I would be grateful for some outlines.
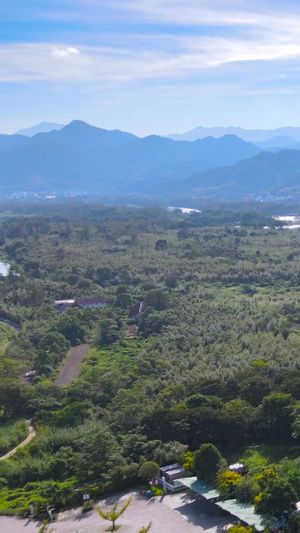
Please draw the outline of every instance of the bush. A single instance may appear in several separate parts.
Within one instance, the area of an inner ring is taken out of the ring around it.
[[[242,482],[242,476],[239,474],[228,470],[222,474],[218,475],[218,489],[220,493],[220,496],[223,500],[236,497],[236,492],[237,486]]]
[[[148,481],[152,479],[158,475],[159,471],[159,466],[156,462],[152,461],[147,461],[140,467],[138,475],[141,478]]]

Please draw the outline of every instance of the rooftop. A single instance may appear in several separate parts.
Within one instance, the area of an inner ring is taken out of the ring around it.
[[[67,299],[63,300],[55,300],[54,303],[56,305],[73,305],[75,304],[75,300],[73,299]]]
[[[81,305],[89,304],[106,303],[106,299],[103,297],[93,297],[91,298],[78,298],[75,300],[76,304]]]
[[[195,477],[184,477],[186,478],[181,478],[180,481],[183,485],[189,488],[206,499],[208,500],[212,499],[219,498],[219,493],[214,487],[212,484],[208,484],[200,481]]]

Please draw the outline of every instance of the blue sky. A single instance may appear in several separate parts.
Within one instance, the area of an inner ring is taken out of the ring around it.
[[[76,118],[107,129],[117,128],[139,134],[184,132],[197,126],[241,126],[247,128],[274,128],[287,125],[299,126],[300,98],[300,3],[292,0],[223,0],[0,0],[0,78],[1,132],[9,133],[45,120],[66,123]]]

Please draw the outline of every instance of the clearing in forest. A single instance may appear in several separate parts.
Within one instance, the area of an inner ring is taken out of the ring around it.
[[[82,344],[75,347],[70,350],[66,361],[62,368],[56,381],[56,385],[63,386],[70,385],[74,379],[78,377],[79,370],[82,363],[84,359],[90,348],[90,345],[86,344]]]

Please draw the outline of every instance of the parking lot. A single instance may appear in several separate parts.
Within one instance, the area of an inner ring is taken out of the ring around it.
[[[204,501],[194,498],[193,493],[182,493],[174,495],[169,495],[147,499],[143,497],[137,492],[126,492],[99,502],[102,509],[108,510],[117,499],[123,504],[132,494],[132,502],[121,517],[117,520],[116,524],[121,526],[120,533],[138,533],[140,529],[152,521],[151,533],[221,533],[226,531],[230,525],[229,521],[219,513],[216,507]],[[104,533],[110,523],[102,519],[96,510],[83,515],[80,509],[62,512],[53,526],[55,533]],[[6,517],[0,517],[0,531],[4,533],[37,533],[41,524],[32,521]]]

